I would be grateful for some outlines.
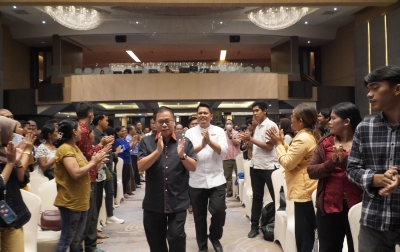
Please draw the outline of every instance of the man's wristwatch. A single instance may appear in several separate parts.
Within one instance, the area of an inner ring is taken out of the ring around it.
[[[181,160],[186,160],[187,156],[184,152],[183,157],[180,157]]]

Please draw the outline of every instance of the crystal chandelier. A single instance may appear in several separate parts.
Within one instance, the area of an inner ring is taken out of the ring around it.
[[[78,6],[58,6],[54,7],[50,6],[45,6],[45,12],[52,17],[55,21],[68,28],[76,30],[88,30],[93,29],[100,25],[102,21],[99,13],[95,9]]]
[[[259,9],[253,10],[247,13],[250,20],[255,24],[260,27],[264,29],[273,30],[278,30],[286,28],[293,25],[297,22],[304,16],[309,13],[315,10],[308,7],[286,7],[282,6],[280,7],[266,7]]]

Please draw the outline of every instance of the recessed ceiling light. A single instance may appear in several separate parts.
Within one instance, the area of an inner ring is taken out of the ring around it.
[[[14,9],[18,8],[16,7],[18,6],[13,6]]]
[[[130,50],[125,51],[129,54],[129,56],[135,60],[135,62],[141,62],[139,58]]]
[[[223,61],[225,60],[227,51],[225,50],[221,50],[220,56],[220,60]]]
[[[307,42],[310,43],[310,41]]]
[[[47,23],[45,22],[47,21],[42,21],[43,24]]]
[[[143,115],[139,113],[138,115]]]
[[[308,21],[305,21],[305,24],[308,24]]]
[[[334,11],[337,11],[337,8],[335,6]]]
[[[120,103],[121,106],[123,103]]]
[[[177,105],[180,105],[180,103],[177,103]]]

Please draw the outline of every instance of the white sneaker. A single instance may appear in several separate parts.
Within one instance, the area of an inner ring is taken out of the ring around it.
[[[112,217],[107,217],[106,223],[109,224],[120,224],[124,223],[124,220],[118,218],[114,216],[110,216]]]

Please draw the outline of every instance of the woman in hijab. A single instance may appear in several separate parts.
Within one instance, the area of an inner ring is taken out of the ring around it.
[[[23,201],[20,191],[29,181],[29,175],[25,168],[29,160],[32,150],[33,143],[36,138],[31,134],[27,134],[23,144],[21,145],[23,149],[16,148],[11,141],[13,137],[13,132],[16,127],[17,122],[6,117],[0,116],[0,140],[2,145],[0,149],[0,200],[4,200],[6,204],[12,209],[16,216],[15,219],[9,219],[1,214],[0,223],[1,233],[0,231],[1,251],[24,252],[24,238],[22,226],[30,220],[31,215]]]

